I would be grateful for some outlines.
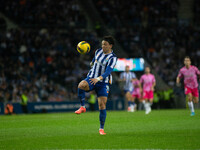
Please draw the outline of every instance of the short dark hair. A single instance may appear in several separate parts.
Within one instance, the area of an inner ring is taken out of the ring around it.
[[[190,59],[190,60],[192,59],[188,56],[185,56],[184,60],[185,59]]]
[[[114,39],[112,36],[104,36],[102,40],[109,42],[108,43],[113,45],[114,47],[114,42],[115,44]]]

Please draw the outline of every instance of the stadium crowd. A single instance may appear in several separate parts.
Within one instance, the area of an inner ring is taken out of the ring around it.
[[[1,1],[0,10],[9,18],[15,21],[21,28],[0,32],[0,101],[7,101],[20,102],[20,94],[27,93],[30,101],[55,101],[72,100],[77,98],[77,84],[81,78],[85,76],[89,68],[88,63],[92,56],[93,51],[88,55],[82,61],[81,56],[74,52],[78,42],[84,39],[90,43],[93,50],[99,46],[99,41],[95,32],[86,30],[87,22],[85,17],[76,1],[72,0],[68,1],[61,0],[57,1],[21,0],[14,1],[8,0],[6,1]],[[97,9],[106,23],[108,28],[115,33],[115,37],[123,47],[130,57],[145,57],[151,64],[153,68],[169,86],[175,86],[175,79],[178,70],[183,64],[183,57],[186,55],[192,56],[192,64],[199,66],[200,48],[200,29],[191,25],[186,25],[180,22],[177,15],[179,6],[179,0],[166,0],[162,1],[158,0],[140,0],[128,1],[112,0],[108,1],[104,0],[93,0]],[[198,24],[199,12],[199,1],[195,0],[195,4],[194,10],[196,21]]]
[[[85,17],[76,1],[71,0],[67,1],[62,0],[56,1],[52,1],[46,0],[42,2],[38,0],[31,1],[21,0],[13,1],[9,0],[7,1],[1,1],[0,9],[6,16],[19,25],[18,29],[5,30],[1,28],[2,30],[0,34],[0,101],[3,102],[11,101],[20,103],[22,94],[26,93],[30,102],[35,101],[55,101],[72,100],[77,98],[77,84],[82,77],[87,73],[89,61],[93,51],[88,55],[84,57],[84,61],[76,51],[76,46],[78,42],[84,39],[91,44],[92,49],[95,49],[99,43],[95,33],[86,29],[87,22]]]
[[[40,30],[14,30],[6,31],[0,34],[0,68],[1,72],[0,79],[1,84],[0,89],[0,102],[4,98],[6,99],[3,101],[20,101],[20,96],[25,90],[29,96],[29,101],[62,101],[66,99],[73,100],[71,99],[76,98],[76,93],[77,83],[88,71],[87,60],[90,60],[90,55],[85,56],[83,61],[80,56],[76,50],[76,45],[83,37],[90,42],[94,48],[98,43],[95,33],[79,30],[74,30],[72,29],[67,32],[59,32],[59,30],[52,30],[42,29]]]
[[[66,1],[62,0],[53,1],[49,0],[39,1],[41,0],[18,0],[14,1],[10,0],[5,0],[7,1],[1,1],[0,10],[8,17],[14,21],[21,27],[33,28],[43,27],[52,28],[57,27],[61,28],[66,28],[70,26],[75,26],[81,28],[86,27],[87,23],[86,19],[83,13],[81,13],[79,5],[78,6],[77,1],[71,0]]]

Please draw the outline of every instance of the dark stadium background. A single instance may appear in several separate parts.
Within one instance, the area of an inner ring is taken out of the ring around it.
[[[77,85],[86,75],[90,67],[89,64],[94,54],[95,49],[99,48],[101,38],[105,35],[112,35],[116,40],[116,44],[114,50],[118,57],[131,58],[145,58],[145,66],[150,65],[156,77],[157,81],[156,91],[159,96],[159,102],[152,107],[156,109],[163,108],[186,108],[183,86],[177,88],[175,81],[178,71],[183,65],[183,60],[185,56],[190,56],[193,64],[199,68],[200,62],[200,0],[194,0],[108,0],[58,0],[54,1],[48,0],[41,1],[37,0],[0,0],[0,100],[2,108],[9,103],[21,103],[22,95],[26,92],[29,103],[36,102],[78,102],[77,95]],[[113,72],[114,80],[109,98],[110,101],[123,100],[123,94],[117,81],[119,73]],[[80,55],[76,50],[77,43],[84,40],[91,44],[91,52],[86,55]],[[170,99],[164,100],[163,92],[171,89],[173,90]],[[143,72],[136,72],[138,79]]]

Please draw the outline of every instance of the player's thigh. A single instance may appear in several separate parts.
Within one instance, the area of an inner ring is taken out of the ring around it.
[[[140,101],[138,102],[143,102],[145,100],[142,98],[137,99]]]
[[[132,97],[132,96],[130,92],[128,90],[125,95],[125,96],[129,101]]]
[[[148,96],[149,102],[152,103],[153,103],[154,95],[153,91],[149,91]]]
[[[192,88],[192,94],[194,103],[198,103],[199,99],[199,93],[198,88],[194,88],[193,90]]]
[[[198,103],[199,101],[199,97],[193,97],[193,101],[194,103]]]
[[[152,103],[153,103],[153,99],[149,99],[149,102]]]
[[[186,95],[188,99],[188,101],[192,101],[193,98],[192,93],[189,93]]]
[[[143,100],[145,100],[145,102],[148,98],[148,92],[147,91],[143,91],[142,96]]]
[[[101,96],[105,97],[108,97],[109,91],[109,85],[105,83],[97,83],[94,87],[95,90],[97,94],[97,97],[103,97]]]
[[[186,99],[187,97],[188,101],[192,101],[193,96],[192,93],[192,89],[186,86],[185,87],[185,91]]]
[[[82,89],[86,91],[90,91],[94,89],[95,85],[90,83],[90,79],[92,79],[88,77],[86,78],[79,83],[78,88]]]
[[[83,80],[79,83],[78,88],[79,88],[83,90],[89,91],[89,85],[87,81]]]
[[[135,102],[136,97],[134,96],[132,96],[132,101]]]
[[[107,97],[105,96],[100,96],[99,98],[98,96],[98,100],[99,110],[101,110],[106,109]]]

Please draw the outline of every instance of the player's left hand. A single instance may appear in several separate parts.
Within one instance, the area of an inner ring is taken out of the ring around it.
[[[95,84],[94,85],[98,82],[98,79],[94,78],[90,79],[89,79],[91,84]]]

